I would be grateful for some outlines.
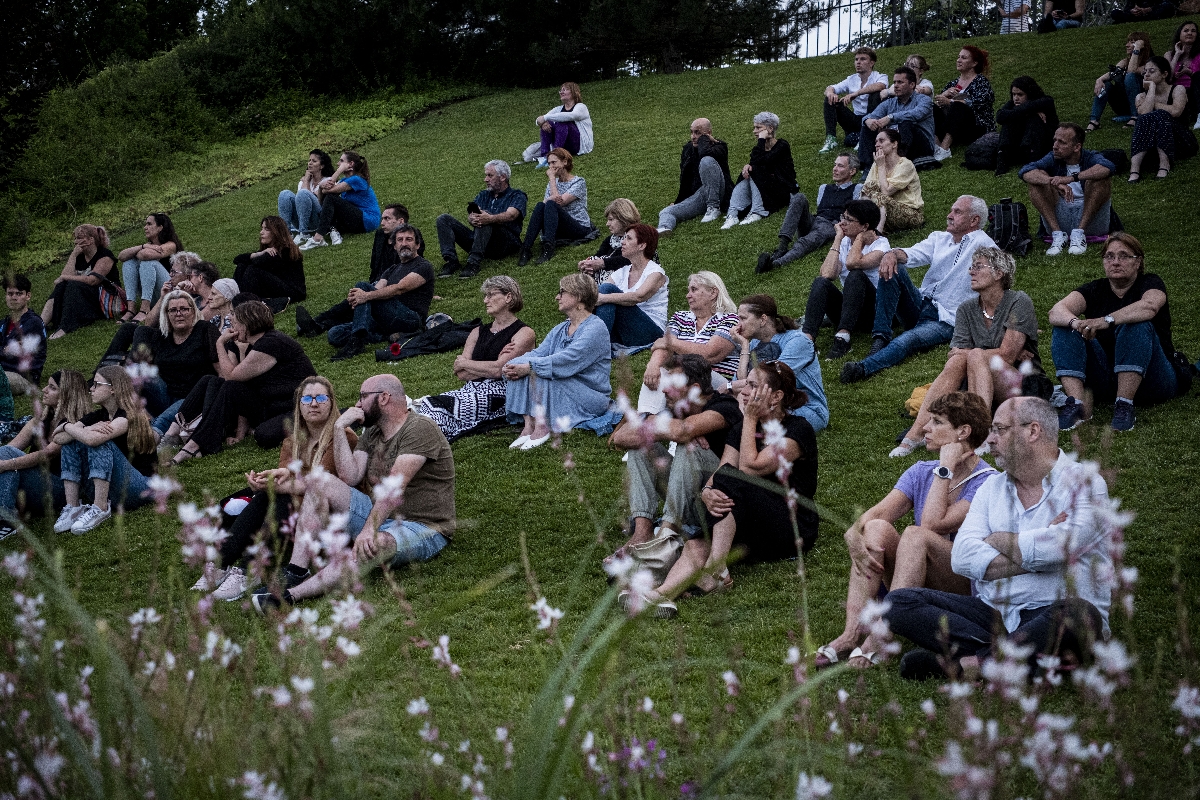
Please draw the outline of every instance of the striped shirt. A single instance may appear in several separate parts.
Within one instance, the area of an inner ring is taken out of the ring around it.
[[[715,336],[734,342],[730,333],[740,322],[737,313],[714,313],[703,327],[697,330],[697,320],[695,314],[689,310],[677,312],[671,316],[668,322],[668,329],[675,336],[683,341],[705,343]],[[730,354],[720,362],[713,366],[714,371],[730,380],[736,379],[739,357],[739,350],[736,344]]]

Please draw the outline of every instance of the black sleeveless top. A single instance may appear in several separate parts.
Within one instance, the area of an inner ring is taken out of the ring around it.
[[[89,260],[85,259],[84,255],[81,251],[75,258],[74,267],[77,273],[82,274],[89,272],[94,268],[98,261],[106,257],[112,260],[115,267],[117,259],[114,254],[106,248],[98,247],[94,256]],[[109,273],[111,275],[111,267]]]
[[[478,361],[497,361],[503,348],[510,343],[515,334],[524,328],[529,327],[525,323],[518,319],[497,333],[492,333],[490,324],[480,324],[479,329],[479,334],[471,355],[471,360]]]

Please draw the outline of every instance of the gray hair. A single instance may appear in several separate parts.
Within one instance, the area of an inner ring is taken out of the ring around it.
[[[1006,289],[1011,288],[1012,278],[1015,274],[1016,268],[1015,258],[1009,253],[997,247],[981,247],[975,250],[972,259],[985,261],[993,270],[1001,276],[1002,286]]]
[[[169,262],[172,267],[185,272],[191,271],[194,266],[204,260],[198,254],[188,251],[178,251],[169,257]]]
[[[982,228],[988,219],[988,205],[986,201],[979,197],[968,195],[962,195],[959,199],[965,199],[969,201],[970,213],[974,216],[978,216],[980,220],[980,228]]]
[[[191,306],[194,313],[194,324],[202,321],[202,316],[195,299],[191,294],[183,290],[175,289],[168,293],[161,301],[159,309],[159,329],[163,337],[171,335],[169,306],[172,301],[180,299],[186,299]]]
[[[485,295],[491,291],[496,291],[510,297],[509,310],[513,313],[517,313],[523,309],[523,296],[519,285],[516,280],[506,275],[495,275],[484,280],[481,287],[481,292]]]
[[[505,160],[495,159],[485,163],[485,169],[489,167],[493,168],[495,172],[507,181],[511,179],[511,170],[510,166]]]
[[[1053,442],[1057,449],[1059,426],[1057,411],[1051,403],[1044,399],[1034,396],[1024,396],[1016,399],[1015,417],[1019,424],[1037,423],[1044,431],[1048,440]]]
[[[855,152],[847,150],[839,153],[834,159],[844,157],[847,159],[850,166],[854,171],[858,171],[861,165],[859,158]]]
[[[768,111],[757,113],[753,118],[753,123],[759,125],[763,125],[772,129],[772,131],[777,131],[780,125],[780,118],[775,114]]]

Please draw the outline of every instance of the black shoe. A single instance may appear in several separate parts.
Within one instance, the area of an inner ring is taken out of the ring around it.
[[[844,364],[840,375],[840,381],[844,384],[849,384],[859,382],[863,380],[867,377],[861,362],[855,362],[851,361]]]
[[[772,254],[764,252],[759,254],[755,270],[756,274],[763,274],[769,272],[774,266]]]
[[[556,255],[556,249],[554,245],[549,245],[544,243],[542,249],[542,253],[537,263],[540,265],[548,262]]]
[[[527,248],[523,247],[520,252],[517,264],[518,267],[523,267],[528,264],[532,257],[531,251]]]
[[[781,259],[791,248],[791,241],[787,238],[780,236],[780,243],[772,254],[772,258],[775,260]]]
[[[312,337],[317,336],[324,332],[324,328],[319,324],[315,320],[303,305],[297,305],[295,312],[298,336],[303,337]]]
[[[998,158],[994,173],[996,177],[1004,176],[1011,169],[1004,158]]]
[[[272,311],[273,315],[278,315],[284,311],[290,303],[290,297],[274,297],[264,301],[268,308]]]
[[[464,268],[459,273],[458,277],[462,279],[470,279],[475,277],[480,272],[480,266],[469,261]]]
[[[874,336],[871,345],[868,356],[874,356],[885,348],[889,342],[882,337]]]
[[[255,610],[259,615],[264,616],[273,611],[281,609],[285,604],[290,607],[294,605],[295,601],[288,590],[284,590],[282,597],[276,596],[268,587],[263,587],[251,595],[251,601]]]
[[[856,132],[852,132],[845,136],[843,143],[846,148],[857,148],[859,142],[860,134]]]
[[[851,352],[851,341],[840,338],[836,336],[826,356],[827,359],[832,360],[843,358]]]
[[[456,260],[447,260],[444,265],[442,270],[438,273],[437,277],[445,278],[453,276],[460,268],[460,263]]]
[[[916,649],[907,653],[901,658],[899,666],[900,677],[906,680],[921,681],[932,679],[945,679],[949,677],[942,665],[940,657],[931,651],[923,649]]]
[[[367,343],[366,337],[355,334],[349,342],[339,349],[335,355],[331,357],[331,361],[336,362],[346,360],[357,356],[361,354],[365,351]]]

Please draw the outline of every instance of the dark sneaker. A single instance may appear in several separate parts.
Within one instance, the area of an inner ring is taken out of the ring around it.
[[[520,252],[517,264],[518,267],[523,267],[527,265],[532,258],[532,254],[528,248],[522,248]]]
[[[462,279],[470,279],[475,277],[479,273],[480,269],[479,265],[468,262],[464,268],[459,272],[458,277]]]
[[[1133,404],[1127,401],[1119,400],[1114,404],[1114,411],[1111,426],[1114,431],[1121,432],[1125,432],[1132,431],[1135,426],[1135,416]]]
[[[272,311],[273,315],[279,315],[287,308],[290,303],[290,297],[274,297],[264,301],[268,308]]]
[[[874,356],[884,349],[889,343],[889,341],[879,336],[874,336],[869,351],[868,356]]]
[[[755,271],[758,274],[763,274],[769,272],[774,266],[773,260],[774,258],[772,254],[763,252],[758,255]]]
[[[855,362],[851,361],[844,364],[840,374],[840,381],[844,384],[849,384],[859,382],[863,380],[867,377],[863,366],[861,362]]]
[[[826,357],[829,361],[843,358],[849,354],[851,350],[851,341],[835,337],[832,345],[829,349]]]
[[[923,681],[931,679],[946,679],[948,676],[938,655],[928,650],[922,649],[916,649],[907,653],[900,659],[899,672],[902,679],[914,681]]]
[[[541,255],[537,263],[540,264],[538,265],[547,263],[555,257],[556,249],[554,245],[549,245],[543,244]]]
[[[366,338],[355,335],[348,343],[338,350],[335,355],[331,357],[331,361],[336,362],[345,360],[356,357],[364,352],[366,348]]]
[[[260,615],[264,616],[273,611],[282,609],[284,605],[293,606],[295,602],[289,591],[284,591],[282,597],[277,596],[268,589],[264,588],[251,595],[251,602],[256,612]]]
[[[301,337],[312,337],[317,336],[324,332],[324,328],[319,325],[303,305],[297,305],[295,310],[298,335]]]
[[[444,265],[442,270],[438,273],[437,277],[444,278],[453,276],[460,268],[460,263],[456,260],[447,260]]]
[[[1073,430],[1081,424],[1086,421],[1083,406],[1076,398],[1068,397],[1066,403],[1058,411],[1059,426],[1060,432]]]
[[[780,259],[789,252],[791,245],[791,240],[780,236],[780,241],[774,252],[772,254],[772,258],[776,260]]]

